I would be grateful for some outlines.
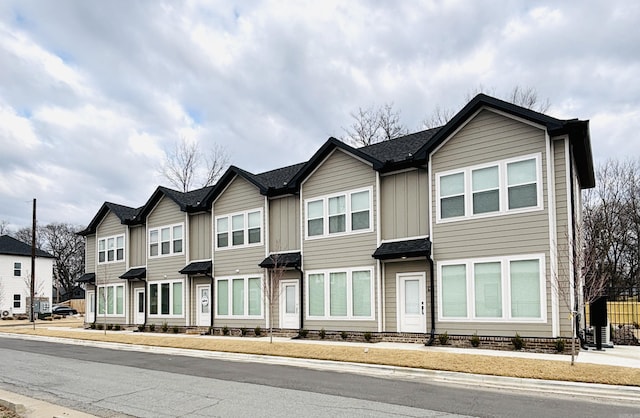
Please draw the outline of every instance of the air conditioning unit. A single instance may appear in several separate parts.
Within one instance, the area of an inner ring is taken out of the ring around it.
[[[12,308],[7,308],[9,309],[3,309],[0,313],[0,314],[2,318],[12,317],[13,315]]]

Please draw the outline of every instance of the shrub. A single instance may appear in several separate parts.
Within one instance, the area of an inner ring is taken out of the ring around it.
[[[96,325],[95,323],[91,323],[90,325],[90,329],[96,329]]]
[[[161,326],[162,332],[166,333],[168,331],[169,327],[167,322],[165,321],[164,321]]]
[[[106,327],[107,330],[112,330],[113,326],[112,324],[107,324]]]
[[[98,323],[97,325],[96,323],[96,329],[99,330],[103,330],[103,324]]]
[[[150,324],[149,326],[149,330],[150,332],[154,332],[155,330],[155,324]]]
[[[516,333],[514,338],[512,338],[512,343],[516,351],[517,350],[521,350],[525,345],[525,343],[521,336],[520,337],[519,333]]]
[[[556,340],[555,344],[555,348],[558,353],[560,353],[564,352],[566,343],[564,339],[562,338],[560,338]]]
[[[114,330],[119,331],[121,330],[121,325],[119,324],[114,324],[113,327]]]
[[[480,344],[480,339],[477,333],[477,332],[473,334],[470,340],[472,346],[474,347],[478,347]]]
[[[319,334],[318,334],[321,339],[325,339],[326,335],[326,332],[324,328],[322,328],[319,332]]]
[[[229,333],[229,328],[225,325],[222,329],[222,335],[227,336]]]
[[[145,330],[145,325],[140,324],[139,326],[138,324],[138,328],[137,326],[139,332],[144,332]]]
[[[242,337],[246,336],[247,332],[247,329],[245,328],[240,328],[241,336],[244,336]]]
[[[308,330],[306,329],[300,329],[299,332],[299,336],[302,338],[306,338],[308,334]]]
[[[448,332],[446,331],[443,333],[438,335],[438,339],[440,343],[440,345],[446,345],[449,339]]]
[[[260,326],[256,326],[254,330],[255,336],[257,337],[261,336],[262,331]]]
[[[347,340],[348,336],[348,333],[346,331],[342,331],[340,334],[342,339],[345,340]]]
[[[211,325],[208,330],[208,334],[210,335],[214,335],[214,329]]]
[[[363,336],[366,342],[371,342],[372,335],[371,332],[364,332]]]
[[[175,335],[176,334],[179,332],[179,327],[175,326],[172,327],[172,331]]]

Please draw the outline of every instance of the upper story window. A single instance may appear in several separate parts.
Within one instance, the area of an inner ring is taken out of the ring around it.
[[[124,260],[124,235],[115,236],[102,238],[98,240],[98,262],[101,263],[120,262]]]
[[[240,247],[258,245],[262,243],[262,209],[242,212],[216,217],[216,248],[219,249],[231,247]]]
[[[368,232],[372,230],[372,189],[368,188],[306,200],[306,238],[323,237],[340,234],[360,232]]]
[[[14,276],[16,277],[20,277],[21,275],[22,267],[22,263],[20,262],[14,262]]]
[[[542,209],[542,188],[540,154],[536,154],[516,159],[504,160],[480,166],[469,167],[436,175],[436,185],[438,198],[437,217],[438,222],[453,220],[496,215]]]
[[[178,224],[176,225],[165,226],[157,228],[149,229],[149,256],[152,257],[174,255],[183,253],[183,224]]]

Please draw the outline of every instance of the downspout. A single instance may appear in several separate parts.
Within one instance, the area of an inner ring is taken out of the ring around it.
[[[430,346],[432,345],[435,339],[435,296],[434,273],[434,265],[433,261],[429,255],[427,258],[429,264],[430,274],[430,284],[431,288],[430,297],[430,302],[431,308],[430,306],[431,316],[431,328],[430,335],[429,339],[425,345]]]
[[[144,283],[145,283],[144,288],[145,288],[144,297],[143,304],[144,302],[144,319],[143,326],[146,327],[146,325],[148,318],[148,309],[147,304],[149,292],[148,286],[148,282],[145,278]]]
[[[94,293],[93,297],[94,301],[93,300],[94,306],[94,317],[93,322],[94,326],[96,324],[98,311],[97,300],[98,288],[97,284],[94,283],[95,290]]]

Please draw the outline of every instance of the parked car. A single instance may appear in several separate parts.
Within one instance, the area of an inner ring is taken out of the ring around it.
[[[68,315],[75,315],[77,314],[77,310],[70,307],[64,306],[54,306],[52,309],[51,313],[55,315],[67,316]]]

